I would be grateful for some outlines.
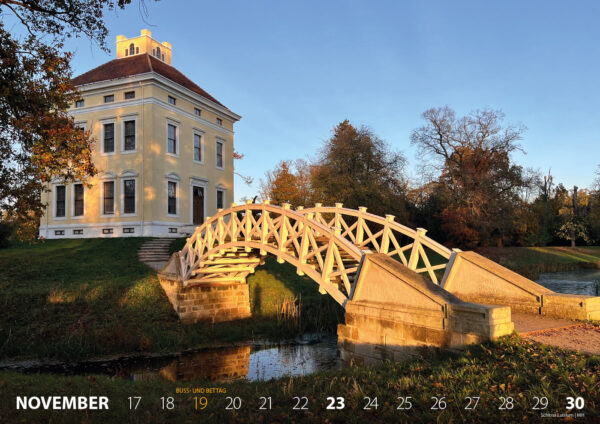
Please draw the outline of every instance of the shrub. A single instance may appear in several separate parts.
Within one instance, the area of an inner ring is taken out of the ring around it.
[[[9,239],[13,234],[13,228],[12,224],[5,221],[0,221],[0,248],[5,248],[7,247],[9,243]]]

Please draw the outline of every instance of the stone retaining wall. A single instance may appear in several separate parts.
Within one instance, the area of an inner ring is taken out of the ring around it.
[[[424,349],[460,349],[467,345],[497,338],[511,333],[514,328],[509,307],[478,305],[465,302],[394,260],[382,254],[368,254],[365,259],[351,300],[346,303],[345,324],[338,325],[338,343],[342,359],[361,364],[370,364],[385,360],[402,360],[421,355]]]
[[[479,343],[511,333],[515,329],[511,319],[510,308],[468,304],[450,305],[444,310],[434,311],[398,305],[387,305],[365,302],[348,302],[346,309],[346,323],[338,325],[338,343],[341,359],[367,365],[386,360],[398,361],[419,357],[426,351],[432,348],[445,349],[460,349],[469,344]]]
[[[215,322],[228,321],[251,317],[248,284],[236,282],[227,284],[212,284],[192,285],[184,287],[178,279],[159,274],[159,281],[181,321],[186,324],[200,322]]]

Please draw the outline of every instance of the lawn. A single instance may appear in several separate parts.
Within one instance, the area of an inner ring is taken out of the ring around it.
[[[253,318],[230,323],[181,325],[160,285],[154,271],[138,261],[136,253],[145,238],[117,238],[110,239],[49,240],[35,244],[13,243],[9,248],[0,250],[0,360],[51,358],[61,360],[80,360],[111,355],[124,355],[154,352],[176,352],[184,349],[231,343],[256,338],[272,338],[289,337],[289,328],[279,324],[274,318],[277,307],[283,299],[292,299],[299,295],[307,312],[302,315],[311,319],[301,323],[303,329],[333,329],[343,312],[328,296],[321,296],[313,282],[307,278],[297,276],[293,267],[270,260],[253,275],[248,278],[251,292]],[[316,317],[315,310],[322,312]]]
[[[460,355],[447,353],[439,357],[400,363],[384,363],[375,367],[354,367],[320,373],[305,377],[287,378],[265,382],[248,382],[241,380],[225,383],[202,381],[174,382],[158,379],[150,381],[129,381],[98,376],[81,377],[41,375],[27,375],[11,372],[0,372],[0,422],[47,422],[50,416],[61,422],[120,422],[144,423],[183,422],[326,422],[353,423],[376,422],[411,422],[420,423],[443,422],[548,422],[541,413],[584,413],[583,417],[567,420],[581,422],[598,422],[600,418],[600,358],[531,343],[513,334],[497,341],[470,347]],[[84,394],[109,396],[110,411],[72,412],[16,411],[15,396],[66,396]],[[207,394],[181,393],[182,389],[189,390],[209,387],[225,388],[225,394]],[[344,397],[344,409],[326,410],[327,397]],[[567,410],[567,397],[583,397],[584,409]],[[260,397],[271,398],[271,410],[258,410]],[[294,410],[295,397],[306,397],[306,410]],[[137,409],[130,410],[128,397],[143,396]],[[226,398],[240,397],[238,410],[226,410],[227,405],[233,401]],[[409,410],[397,410],[403,400],[398,398],[404,398],[404,406],[413,405]],[[173,410],[162,406],[172,398]],[[370,410],[363,409],[367,402],[366,396],[372,401]],[[435,401],[434,397],[439,398],[438,409],[431,409]],[[473,410],[464,409],[470,401]],[[194,409],[196,400],[200,409]]]
[[[166,422],[228,421],[249,422],[323,422],[322,414],[326,411],[331,422],[448,422],[452,420],[472,422],[508,421],[519,422],[541,421],[541,412],[578,412],[565,410],[567,396],[585,398],[584,422],[600,422],[600,358],[532,343],[513,335],[497,341],[470,347],[461,354],[444,353],[440,356],[402,363],[385,363],[376,367],[355,367],[308,376],[253,383],[244,381],[221,383],[202,381],[176,383],[164,380],[133,381],[97,376],[30,375],[7,371],[0,372],[0,422],[48,422],[48,412],[38,411],[24,412],[15,410],[15,395],[71,395],[94,394],[110,397],[110,411],[85,413],[55,412],[51,416],[58,422]],[[181,325],[162,290],[153,271],[137,260],[136,252],[144,238],[108,239],[52,240],[31,245],[15,243],[0,252],[0,360],[34,359],[84,360],[94,357],[180,351],[184,349],[231,343],[256,338],[289,337],[289,330],[274,318],[283,299],[302,298],[304,319],[300,329],[333,329],[343,312],[328,296],[321,296],[312,280],[297,276],[293,267],[270,259],[249,278],[253,318],[232,323]],[[577,266],[581,263],[595,265],[600,258],[600,248],[513,248],[483,252],[516,270],[548,269],[552,266]],[[204,395],[208,403],[204,410],[194,411],[194,398],[202,395],[177,393],[176,388],[223,387],[228,393]],[[329,396],[344,397],[345,409],[325,410]],[[307,397],[308,410],[293,410],[294,396]],[[227,396],[241,398],[240,410],[226,410]],[[257,411],[260,396],[271,397],[272,410]],[[399,397],[411,396],[412,410],[398,410]],[[535,397],[548,399],[548,410],[534,410]],[[130,396],[144,397],[137,410],[129,411]],[[377,398],[378,409],[364,410],[366,397]],[[444,398],[446,409],[432,410],[433,397]],[[465,410],[467,397],[479,397],[476,410]],[[498,410],[502,398],[512,398],[513,409]],[[173,397],[174,409],[163,409],[162,401]],[[172,247],[173,251],[181,247],[180,239]]]
[[[531,279],[537,279],[540,273],[566,271],[570,271],[585,268],[595,268],[600,267],[600,246],[592,246],[590,247],[579,247],[575,248],[565,247],[520,247],[498,248],[483,248],[477,249],[479,253]]]

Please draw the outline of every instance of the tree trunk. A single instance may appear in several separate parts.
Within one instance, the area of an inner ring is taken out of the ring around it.
[[[572,200],[573,214],[573,224],[571,230],[571,247],[574,248],[576,247],[575,225],[577,222],[577,195],[578,187],[574,185],[573,192]]]

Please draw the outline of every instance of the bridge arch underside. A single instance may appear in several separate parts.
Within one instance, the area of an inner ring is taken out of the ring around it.
[[[308,259],[303,263],[291,253],[286,251],[281,251],[275,246],[255,241],[255,242],[238,241],[225,243],[205,254],[206,259],[200,262],[205,266],[200,266],[191,271],[190,278],[183,283],[184,287],[195,285],[211,285],[238,283],[245,283],[247,276],[253,273],[258,266],[264,264],[265,256],[271,256],[275,258],[281,263],[286,262],[296,267],[298,275],[306,275],[319,285],[320,293],[331,295],[340,305],[344,305],[350,294],[340,278],[334,278],[339,275],[334,275],[327,281],[319,270],[316,259]],[[350,271],[355,271],[351,267]]]

